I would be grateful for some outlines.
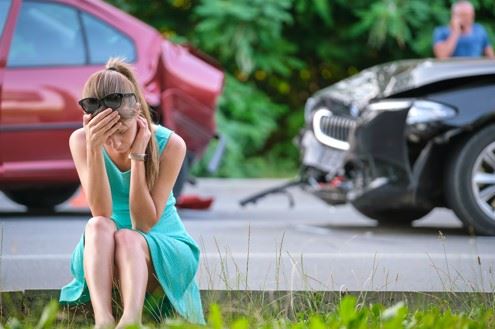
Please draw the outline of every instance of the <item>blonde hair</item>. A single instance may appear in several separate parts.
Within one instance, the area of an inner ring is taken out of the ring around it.
[[[83,89],[83,98],[90,97],[95,97],[100,99],[109,94],[114,93],[134,93],[140,105],[140,111],[136,109],[136,104],[134,100],[130,98],[125,99],[126,103],[117,110],[123,120],[134,118],[137,115],[142,115],[146,120],[151,131],[152,123],[150,111],[143,94],[138,84],[132,67],[122,58],[110,58],[105,65],[105,69],[93,73],[86,82]],[[158,176],[159,166],[159,157],[156,139],[152,131],[151,138],[146,149],[147,158],[145,161],[146,183],[150,191],[151,190]]]

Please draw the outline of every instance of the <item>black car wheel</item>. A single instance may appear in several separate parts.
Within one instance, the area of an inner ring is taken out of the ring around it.
[[[445,183],[445,193],[447,202],[450,207],[469,230],[479,234],[490,235],[495,235],[495,126],[491,125],[486,127],[467,139],[456,148],[452,154],[448,162]]]
[[[360,213],[368,217],[377,221],[379,225],[410,225],[413,221],[421,218],[428,214],[432,210],[430,209],[379,209],[381,210],[366,208],[356,208]]]
[[[45,210],[50,211],[57,205],[67,200],[76,192],[79,187],[79,184],[71,184],[69,185],[34,187],[18,189],[4,189],[2,190],[8,198],[15,202],[25,206],[32,210]]]

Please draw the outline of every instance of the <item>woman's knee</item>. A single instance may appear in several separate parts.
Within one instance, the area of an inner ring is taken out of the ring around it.
[[[147,248],[146,243],[141,235],[135,231],[128,229],[120,229],[114,233],[114,237],[115,243],[116,253],[121,252],[130,252],[143,251]]]
[[[85,236],[90,235],[94,236],[101,235],[113,235],[116,230],[116,226],[112,219],[106,217],[100,216],[97,216],[90,218],[86,225],[85,230]]]

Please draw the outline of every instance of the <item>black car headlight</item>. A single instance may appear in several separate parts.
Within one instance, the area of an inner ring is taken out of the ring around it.
[[[454,117],[456,114],[456,110],[449,106],[436,102],[428,100],[386,100],[369,104],[368,109],[372,111],[384,111],[403,110],[409,108],[409,110],[406,121],[408,125],[412,125],[440,121]]]
[[[454,117],[456,114],[456,110],[453,108],[443,104],[431,101],[425,100],[417,100],[413,102],[413,103],[408,113],[407,119],[406,121],[408,125],[413,125],[440,121],[448,119]]]
[[[410,141],[416,142],[430,138],[436,134],[442,125],[442,121],[455,117],[457,113],[455,109],[444,104],[428,100],[420,99],[416,100],[412,99],[407,99],[403,100],[399,99],[391,99],[368,104],[368,109],[373,112],[376,111],[399,111],[408,109],[408,113],[406,119],[406,135]]]

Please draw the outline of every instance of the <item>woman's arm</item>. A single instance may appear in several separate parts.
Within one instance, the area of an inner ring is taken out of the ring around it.
[[[82,187],[93,217],[98,216],[110,217],[112,212],[112,203],[109,185],[104,166],[103,159],[100,152],[87,148],[84,130],[79,129],[72,134],[69,141],[72,157],[74,161]]]
[[[81,184],[90,208],[92,216],[99,216],[110,217],[112,213],[112,202],[110,189],[102,152],[103,142],[113,133],[119,128],[117,123],[118,119],[118,115],[109,116],[110,112],[102,112],[90,122],[91,116],[85,115],[83,119],[84,128],[76,130],[70,137],[69,143],[71,152]]]
[[[131,160],[130,206],[131,219],[133,228],[147,233],[156,223],[161,216],[176,180],[186,153],[186,145],[183,139],[177,134],[172,134],[169,138],[167,145],[160,158],[159,174],[151,192],[147,187],[145,173],[145,166],[143,161],[135,160]],[[141,123],[143,126],[147,123]]]
[[[93,216],[102,216],[110,218],[112,214],[112,201],[111,192],[105,166],[102,151],[98,150],[87,148],[87,164],[88,170],[87,189],[89,192],[87,196],[87,200]]]

